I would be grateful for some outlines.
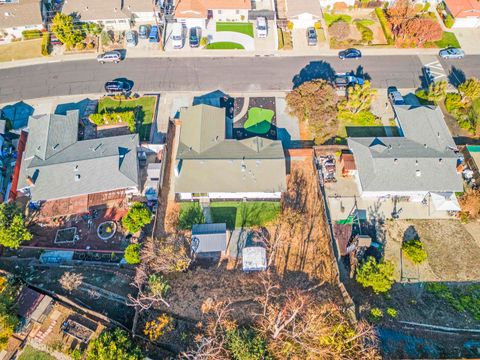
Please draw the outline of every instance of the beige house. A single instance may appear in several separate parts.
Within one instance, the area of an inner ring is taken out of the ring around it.
[[[17,38],[21,38],[23,30],[40,30],[44,29],[44,20],[46,12],[45,3],[41,0],[14,0],[9,3],[0,3],[0,43],[7,43]]]

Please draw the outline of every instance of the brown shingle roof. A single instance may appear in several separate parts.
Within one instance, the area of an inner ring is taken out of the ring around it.
[[[42,20],[41,5],[40,0],[19,0],[19,3],[7,4],[0,4],[0,28],[8,28],[21,26],[28,25],[40,25],[44,22]]]

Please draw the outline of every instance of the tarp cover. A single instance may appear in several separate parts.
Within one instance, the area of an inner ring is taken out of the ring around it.
[[[436,210],[439,211],[460,211],[461,209],[457,199],[454,193],[449,192],[447,193],[431,193],[431,199]]]

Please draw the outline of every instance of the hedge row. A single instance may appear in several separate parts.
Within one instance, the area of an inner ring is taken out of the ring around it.
[[[390,26],[384,12],[382,8],[376,8],[375,11],[380,23],[388,44],[391,45],[394,43],[393,34],[391,30]]]
[[[136,131],[136,126],[135,115],[133,111],[127,111],[125,112],[117,112],[97,114],[92,114],[89,118],[92,122],[98,126],[103,125],[109,125],[122,123],[126,123],[129,129],[132,133]]]
[[[43,33],[41,48],[41,54],[44,56],[48,56],[49,54],[50,35],[50,33],[48,32],[47,32]]]
[[[26,30],[22,31],[22,36],[24,40],[38,39],[42,37],[42,33],[40,30],[34,29],[36,30]]]
[[[358,30],[361,34],[363,44],[364,43],[371,43],[373,40],[373,31],[369,28],[360,22],[358,22],[355,24]]]

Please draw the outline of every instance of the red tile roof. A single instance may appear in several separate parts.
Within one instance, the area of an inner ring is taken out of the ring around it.
[[[209,10],[215,10],[219,9],[223,10],[227,10],[231,9],[238,10],[244,9],[249,10],[251,9],[251,0],[177,0],[177,3],[175,11],[175,16],[179,18],[206,18]]]
[[[448,9],[454,18],[461,18],[472,17],[477,16],[475,17],[480,17],[480,2],[476,0],[445,0],[446,6],[447,4]]]

